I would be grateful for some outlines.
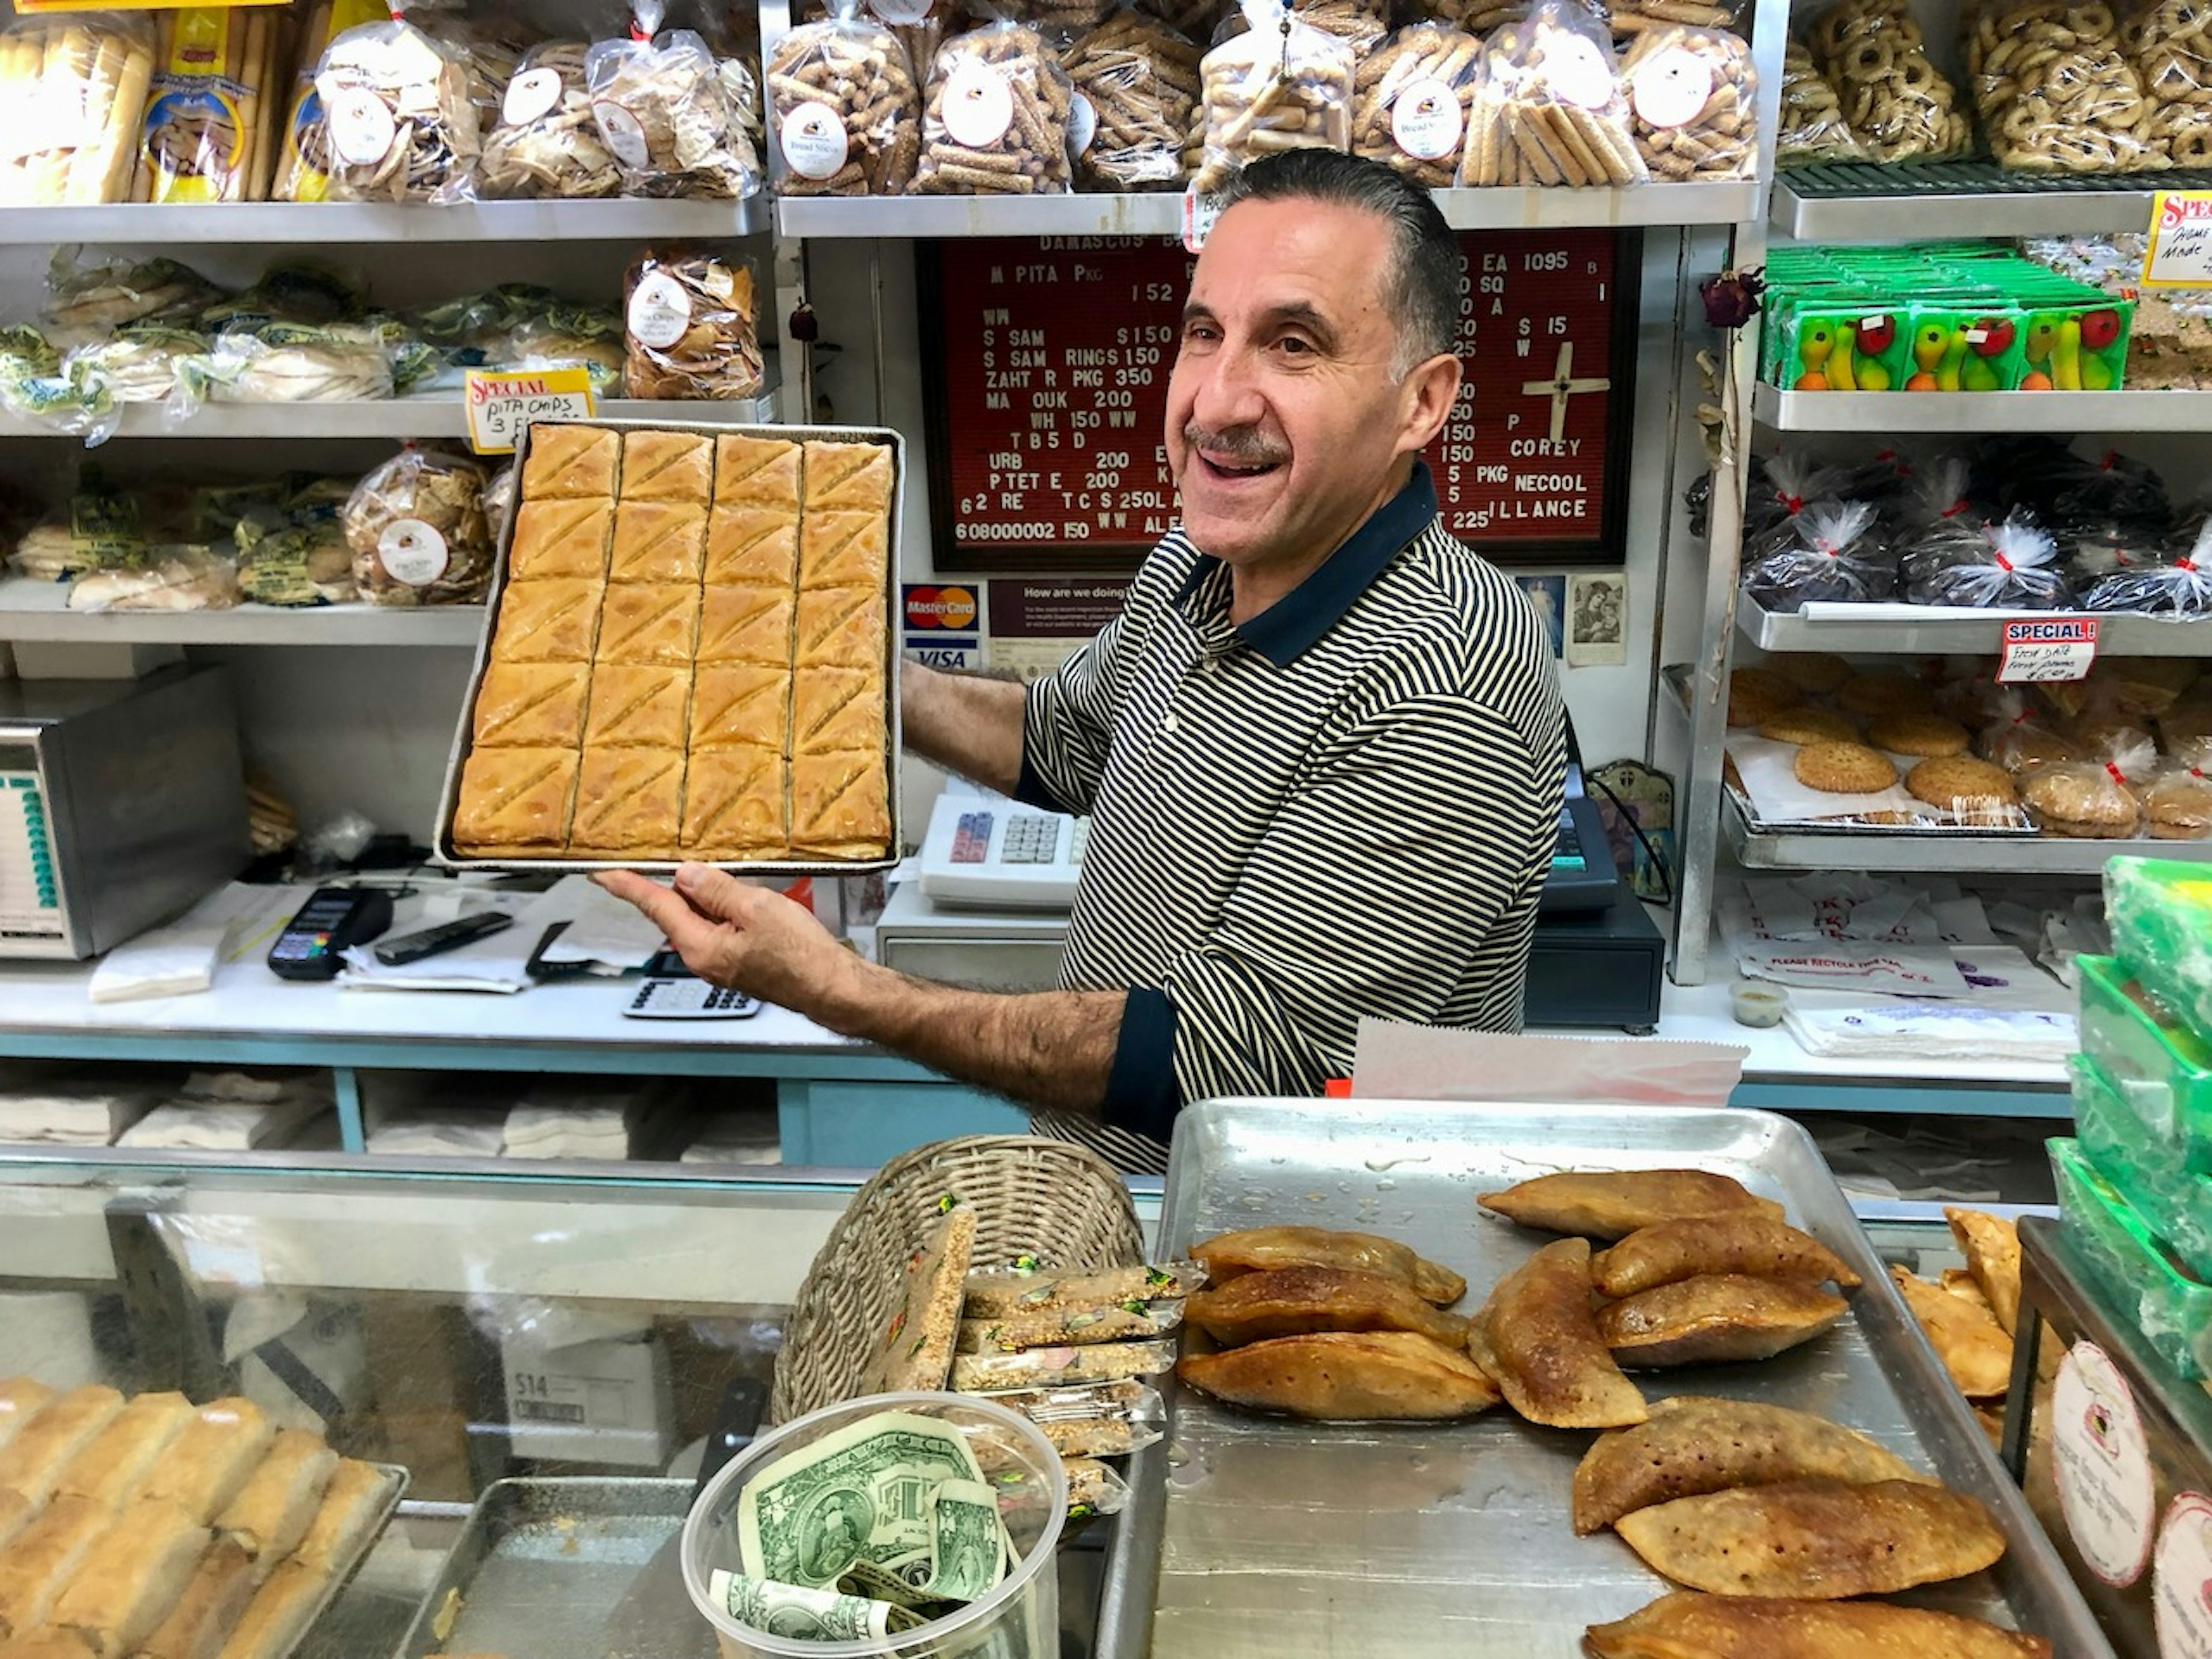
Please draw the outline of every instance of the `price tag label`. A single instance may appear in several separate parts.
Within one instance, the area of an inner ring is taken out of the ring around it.
[[[465,399],[471,448],[478,454],[512,454],[523,429],[534,420],[588,420],[594,412],[589,371],[580,367],[521,374],[470,370],[465,373]]]
[[[2212,191],[2161,191],[2155,194],[2140,285],[2148,289],[2212,286]]]
[[[1211,194],[1200,194],[1194,181],[1186,190],[1182,199],[1182,240],[1187,252],[1194,255],[1200,252],[1207,238],[1224,210],[1219,198]]]
[[[2078,681],[2087,678],[2096,656],[2100,619],[2094,617],[2055,617],[2004,623],[1996,679],[2000,683],[2019,684]]]

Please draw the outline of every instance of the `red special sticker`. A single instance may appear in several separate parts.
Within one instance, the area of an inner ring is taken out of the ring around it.
[[[902,589],[905,626],[907,632],[971,632],[977,625],[978,601],[975,588],[963,586],[908,585]]]

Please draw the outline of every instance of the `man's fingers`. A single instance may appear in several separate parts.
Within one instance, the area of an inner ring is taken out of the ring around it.
[[[741,921],[750,911],[752,889],[726,872],[704,864],[687,863],[680,866],[675,876],[675,888],[678,894],[702,914],[727,921]]]
[[[617,871],[598,873],[592,878],[605,890],[631,903],[662,930],[671,945],[689,960],[693,951],[709,949],[717,937],[717,926],[697,912],[683,896],[635,872]]]

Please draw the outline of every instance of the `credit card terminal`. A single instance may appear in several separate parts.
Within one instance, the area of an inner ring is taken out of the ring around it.
[[[334,978],[343,965],[343,953],[347,948],[377,939],[391,926],[393,917],[392,896],[384,889],[334,886],[318,889],[283,928],[268,952],[267,965],[275,975],[295,981],[325,981]]]

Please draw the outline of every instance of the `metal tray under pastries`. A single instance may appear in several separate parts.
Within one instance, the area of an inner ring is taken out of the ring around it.
[[[897,862],[903,845],[900,773],[902,744],[897,675],[900,660],[896,611],[907,474],[904,436],[890,428],[709,423],[692,422],[595,418],[568,423],[605,429],[680,432],[708,436],[741,435],[801,443],[814,441],[877,443],[891,450],[893,477],[886,562],[884,690],[888,701],[886,773],[890,832],[885,855],[880,859],[844,860],[792,859],[722,864],[721,867],[767,876],[855,875],[890,870]],[[476,857],[458,852],[451,841],[462,771],[471,752],[477,693],[487,669],[505,586],[515,513],[510,511],[500,526],[493,571],[477,645],[439,799],[431,861],[443,867],[550,873],[584,873],[618,868],[670,873],[678,866],[678,860],[593,860],[561,854],[528,860]],[[525,427],[515,449],[516,506],[520,507],[520,476],[528,455],[530,428]]]
[[[578,1477],[497,1480],[481,1492],[432,1589],[398,1649],[394,1659],[424,1659],[438,1654],[501,1654],[526,1659],[609,1659],[607,1618],[659,1550],[679,1534],[690,1504],[693,1482],[678,1480]],[[685,1599],[680,1575],[672,1574],[665,1645],[656,1644],[655,1659],[710,1659],[714,1648],[709,1628]],[[442,1640],[436,1629],[450,1617]]]
[[[361,1547],[353,1557],[337,1565],[337,1570],[330,1575],[307,1620],[301,1625],[300,1636],[287,1651],[295,1651],[308,1645],[316,1630],[380,1540],[405,1494],[410,1481],[410,1473],[404,1466],[374,1462],[370,1466],[385,1477],[384,1495],[374,1526],[367,1532]]]
[[[1133,1460],[1133,1499],[1112,1539],[1097,1652],[1100,1659],[1285,1659],[1353,1654],[1579,1659],[1585,1626],[1623,1617],[1672,1589],[1610,1531],[1577,1539],[1570,1522],[1570,1477],[1593,1436],[1526,1425],[1503,1406],[1460,1425],[1315,1424],[1233,1412],[1168,1380],[1169,1434]],[[1475,1194],[1559,1170],[1697,1166],[1729,1174],[1788,1206],[1790,1220],[1822,1239],[1865,1279],[1844,1322],[1817,1341],[1760,1364],[1632,1373],[1649,1396],[1698,1392],[1797,1407],[1860,1429],[1992,1508],[2008,1540],[2008,1555],[1991,1571],[1895,1599],[2008,1623],[2049,1637],[2063,1659],[2110,1659],[2112,1651],[2044,1534],[1916,1326],[1806,1131],[1775,1115],[1715,1108],[1238,1100],[1194,1104],[1178,1119],[1157,1249],[1170,1260],[1214,1233],[1280,1223],[1354,1229],[1396,1237],[1468,1278],[1463,1312],[1549,1237],[1477,1210]]]

